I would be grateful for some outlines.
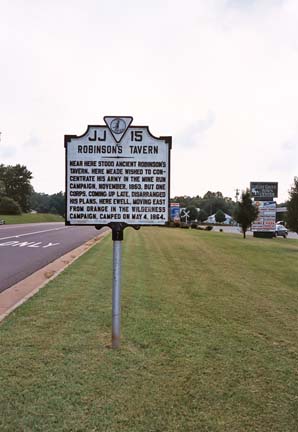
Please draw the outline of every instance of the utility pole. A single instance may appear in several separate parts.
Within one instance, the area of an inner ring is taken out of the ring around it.
[[[238,188],[236,188],[235,191],[236,191],[235,198],[236,198],[236,202],[238,202],[238,199],[240,192]]]

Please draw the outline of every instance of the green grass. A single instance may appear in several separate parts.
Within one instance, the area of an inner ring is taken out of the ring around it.
[[[143,228],[139,231],[125,230],[123,246],[122,319],[122,349],[110,350],[111,319],[112,241],[107,237],[4,321],[0,327],[0,431],[76,431],[143,432],[260,431],[281,432],[298,431],[298,244],[296,240],[243,238],[238,235],[179,229]]]
[[[55,214],[47,214],[45,213],[29,214],[24,213],[20,215],[0,215],[0,219],[4,219],[6,224],[19,224],[32,223],[53,222],[64,222],[64,218],[59,215]]]

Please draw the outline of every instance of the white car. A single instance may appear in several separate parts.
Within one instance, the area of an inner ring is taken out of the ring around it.
[[[276,236],[281,236],[285,238],[287,237],[288,233],[288,232],[287,228],[280,224],[277,224],[275,228],[275,236],[278,237]]]
[[[5,220],[0,220],[0,225],[5,224]]]

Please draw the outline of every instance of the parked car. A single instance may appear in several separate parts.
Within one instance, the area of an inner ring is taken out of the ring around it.
[[[277,236],[281,236],[285,238],[286,238],[288,234],[288,232],[287,228],[280,224],[276,224],[275,230],[275,234],[276,238]]]
[[[0,220],[0,225],[5,224],[5,220]]]

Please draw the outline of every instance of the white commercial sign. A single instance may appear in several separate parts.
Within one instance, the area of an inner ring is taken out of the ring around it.
[[[255,204],[259,210],[258,218],[254,222],[252,225],[252,232],[274,232],[276,223],[276,202],[272,201],[256,201]]]
[[[171,137],[154,137],[147,126],[131,126],[132,117],[104,116],[105,126],[88,126],[87,131],[81,136],[65,135],[66,161],[66,225],[105,225],[117,222],[125,223],[129,225],[163,225],[169,220],[169,184]]]

